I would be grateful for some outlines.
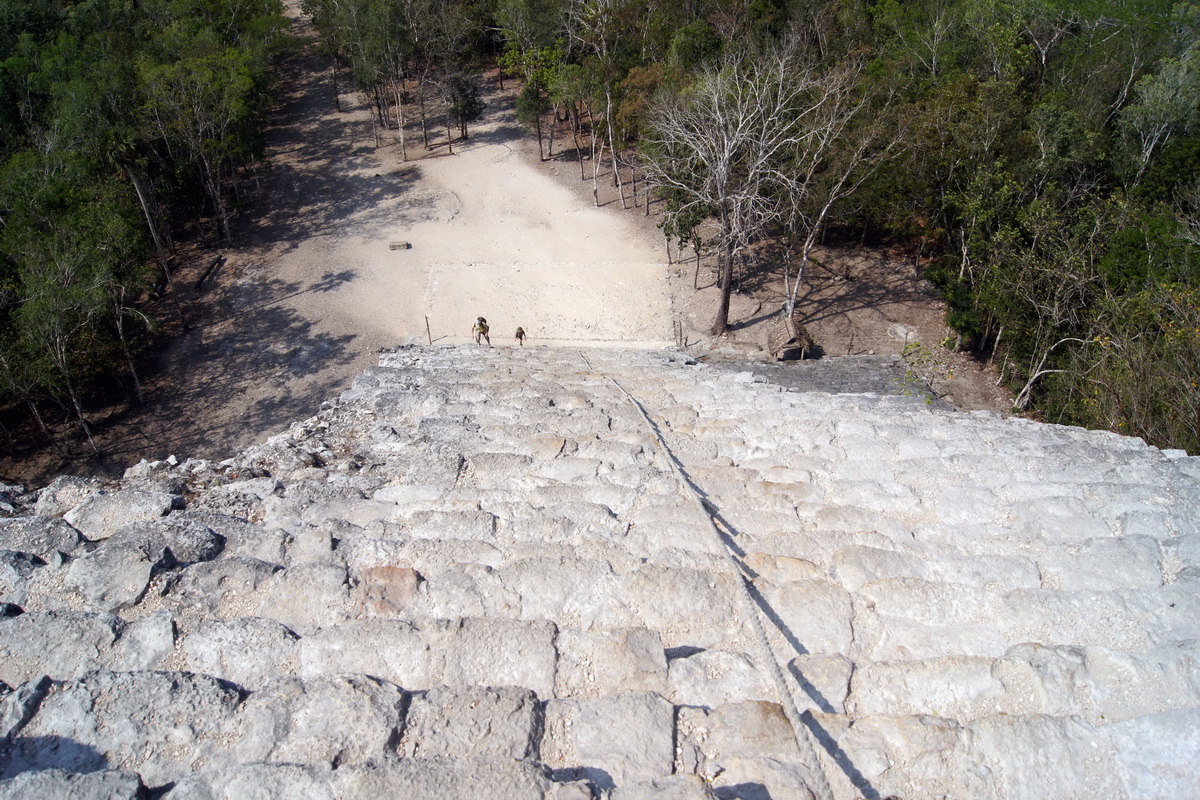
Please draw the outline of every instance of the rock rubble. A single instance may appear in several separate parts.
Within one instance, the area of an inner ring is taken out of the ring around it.
[[[749,374],[698,365],[677,352],[409,347],[389,354],[314,417],[225,461],[142,462],[113,485],[64,477],[37,493],[5,485],[0,538],[0,797],[162,797],[183,800],[255,796],[698,800],[702,798],[1187,797],[1200,790],[1200,460],[1120,436],[932,407],[921,397],[784,391]]]

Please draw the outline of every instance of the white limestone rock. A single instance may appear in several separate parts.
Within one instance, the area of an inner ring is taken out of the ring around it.
[[[880,662],[859,666],[854,672],[846,705],[851,714],[858,717],[888,714],[942,716],[967,721],[994,714],[1019,714],[1044,713],[1044,703],[1041,696],[1041,683],[1028,663],[1015,659],[994,659],[959,656],[906,662]]]
[[[787,673],[802,692],[796,695],[801,712],[808,708],[816,712],[835,714],[845,713],[845,703],[850,691],[850,681],[856,666],[848,658],[838,655],[799,655],[789,663]]]
[[[795,800],[812,800],[813,796],[808,787],[811,779],[800,765],[800,752],[792,729],[781,707],[775,703],[751,701],[706,709],[683,707],[678,710],[675,772],[701,775],[719,793],[728,793],[733,796],[744,788],[751,792],[750,797]]]
[[[609,795],[610,800],[716,800],[717,797],[703,779],[696,775],[671,775],[649,781],[616,788]]]
[[[172,562],[184,565],[213,559],[220,555],[225,545],[225,539],[211,528],[193,517],[172,514],[163,518],[136,522],[123,526],[108,539],[104,546],[112,546],[118,543],[133,543],[141,547],[164,547],[170,550]]]
[[[127,626],[113,614],[64,611],[31,611],[14,617],[0,619],[0,679],[11,685],[18,685],[41,675],[47,675],[56,680],[68,680],[81,677],[88,672],[103,666],[112,655],[116,644]]]
[[[521,559],[505,565],[494,573],[520,609],[521,616],[527,619],[550,619],[584,628],[592,627],[605,613],[605,608],[618,601],[619,584],[607,562],[577,558],[547,558]]]
[[[97,479],[63,475],[58,477],[39,492],[35,512],[38,516],[51,517],[60,517],[73,509],[90,496],[100,491],[103,485]]]
[[[244,556],[234,556],[192,565],[182,570],[178,581],[171,586],[165,598],[166,604],[178,612],[187,611],[202,613],[224,619],[250,615],[258,610],[262,600],[262,591],[282,569],[279,565]]]
[[[1125,793],[1109,730],[1097,729],[1076,719],[1042,716],[1018,716],[1001,715],[983,718],[965,726],[952,755],[960,793],[968,797],[998,797],[1026,800],[1049,797],[1077,798],[1122,797]]]
[[[101,547],[70,562],[63,585],[64,589],[77,595],[85,607],[91,610],[112,612],[132,607],[145,595],[153,575],[172,564],[169,552],[161,543],[128,541]]]
[[[332,782],[335,798],[398,797],[407,800],[444,800],[448,798],[505,798],[509,800],[582,800],[592,793],[580,794],[581,786],[553,782],[533,763],[506,759],[480,758],[397,759],[366,765],[350,765],[336,771]]]
[[[404,524],[411,536],[415,538],[436,539],[461,539],[491,542],[496,540],[496,517],[479,509],[469,511],[432,511],[415,513],[405,519]]]
[[[607,631],[588,632],[572,628],[560,629],[556,642],[558,654],[555,691],[556,697],[594,698],[608,696],[630,691],[644,691],[667,695],[667,663],[661,639],[656,632],[645,628],[620,628]]]
[[[242,800],[250,798],[303,798],[307,800],[342,800],[333,786],[333,771],[328,764],[243,763],[232,766],[211,767],[198,774],[189,775],[176,782],[164,796],[162,800]]]
[[[778,699],[770,675],[745,653],[720,650],[706,650],[684,657],[671,658],[668,666],[669,699],[677,706],[698,706],[710,708],[726,704],[752,700],[773,701]]]
[[[1118,592],[1079,590],[1037,590],[1015,590],[1005,595],[1003,612],[997,615],[1002,634],[1013,644],[1032,641],[1048,645],[1091,645],[1135,652],[1144,651],[1157,643],[1148,626],[1157,615],[1157,601],[1152,609],[1137,608]]]
[[[225,544],[222,553],[225,557],[245,556],[273,564],[284,563],[289,536],[285,531],[265,528],[261,525],[254,525],[241,518],[210,511],[188,510],[171,514],[167,519],[181,524],[194,523],[205,527],[224,539]]]
[[[306,678],[327,674],[361,673],[385,680],[410,690],[428,688],[433,685],[430,647],[421,630],[414,623],[388,619],[349,620],[331,628],[323,628],[308,632],[300,641],[299,674]]]
[[[779,584],[818,579],[826,579],[830,577],[824,568],[810,561],[800,558],[761,552],[749,552],[742,558],[742,562],[755,573],[755,577],[759,578],[771,584]],[[841,581],[845,587],[852,590],[853,587],[846,586],[845,581]]]
[[[500,616],[512,618],[518,616],[521,611],[520,597],[503,585],[500,575],[491,567],[468,563],[428,574],[425,582],[411,606],[410,614],[441,618]]]
[[[844,653],[848,651],[854,635],[851,627],[852,605],[849,593],[832,581],[818,580],[798,581],[776,586],[757,579],[755,585],[774,616],[787,630],[789,637],[798,642],[809,653],[823,654]]]
[[[478,756],[499,758],[534,759],[537,755],[537,737],[541,729],[541,713],[537,697],[533,692],[517,687],[467,687],[437,686],[412,697],[398,751],[401,756],[409,758],[457,757]]]
[[[513,453],[490,452],[478,452],[470,455],[466,460],[463,478],[471,485],[483,488],[504,487],[510,485],[510,481],[519,480],[528,475],[534,462],[530,456]]]
[[[302,629],[317,626],[327,627],[349,618],[354,613],[346,568],[339,563],[325,562],[300,563],[275,574],[261,586],[255,594],[251,608],[254,615],[269,617],[291,627]]]
[[[38,515],[30,517],[17,517],[0,520],[0,548],[33,554],[45,559],[55,552],[73,554],[88,541],[78,531],[65,521],[50,515]]]
[[[672,705],[658,694],[641,692],[594,699],[561,699],[548,702],[545,711],[545,729],[540,758],[562,779],[586,779],[603,789],[652,780],[672,773],[674,713]]]
[[[960,783],[954,752],[963,733],[961,726],[952,719],[932,717],[869,717],[855,719],[847,725],[843,718],[814,714],[814,725],[829,735],[844,755],[844,764],[850,766],[860,787],[869,787],[878,796],[908,798],[966,796]]]
[[[104,660],[105,666],[114,671],[139,671],[160,669],[172,655],[176,641],[176,630],[171,613],[163,610],[137,619],[127,624],[112,650],[111,656]]]
[[[177,495],[136,490],[128,490],[112,492],[101,490],[90,495],[64,515],[63,519],[92,541],[106,539],[122,527],[134,521],[158,519],[166,515],[181,502]]]
[[[5,684],[0,691],[0,740],[6,744],[32,718],[52,684],[52,680],[49,676],[43,675],[11,689]],[[6,769],[5,763],[9,756],[5,749],[0,746],[0,774]]]
[[[1116,770],[1126,795],[1133,798],[1180,798],[1194,795],[1198,786],[1196,754],[1200,752],[1200,709],[1193,707],[1132,718],[1111,726],[1108,730],[1116,762]]]
[[[553,623],[542,621],[521,621],[486,618],[466,618],[459,620],[445,620],[424,626],[422,630],[431,648],[431,667],[439,682],[452,685],[517,686],[532,690],[540,697],[553,697],[557,658],[555,644],[557,629]],[[427,688],[401,683],[407,687]]]
[[[1077,541],[1066,547],[1049,549],[1038,556],[1043,588],[1086,591],[1103,591],[1129,588],[1150,589],[1163,586],[1163,572],[1160,548],[1156,540],[1147,536],[1126,536]]]
[[[251,695],[240,707],[238,721],[240,737],[234,749],[240,761],[340,765],[362,764],[394,755],[397,740],[404,727],[409,698],[407,693],[395,684],[365,675],[323,675],[305,679],[293,676],[282,676],[272,679]]]
[[[227,680],[254,691],[269,682],[276,676],[295,673],[298,665],[299,638],[295,632],[276,621],[259,617],[244,617],[227,620],[207,620],[183,639],[181,648],[186,665],[191,670]]]
[[[1030,643],[1012,647],[1007,656],[1028,663],[1035,671],[1041,686],[1037,696],[1045,713],[1060,716],[1079,716],[1094,724],[1112,723],[1156,712],[1192,708],[1200,691],[1200,642],[1190,640],[1162,645],[1144,653],[1133,654],[1100,647],[1049,647]]]
[[[201,766],[225,758],[235,712],[241,698],[237,688],[207,676],[173,672],[140,672],[118,673],[100,671],[51,686],[34,716],[11,744],[11,757],[4,778],[28,770],[59,768],[74,772],[90,772],[105,769],[127,770],[139,773],[146,785],[157,786],[180,779]]]
[[[25,604],[25,599],[28,589],[29,579],[38,568],[46,566],[46,562],[41,558],[33,554],[19,551],[0,549],[0,601],[11,603],[21,606]]]
[[[279,495],[284,491],[284,484],[279,480],[268,476],[238,480],[212,488],[198,497],[190,506],[194,511],[205,511],[240,518],[250,522],[262,521],[264,513],[264,502],[266,498]]]
[[[57,769],[26,772],[6,780],[0,780],[0,800],[97,800],[141,800],[145,795],[145,789],[138,774],[131,772],[105,770],[83,774],[79,774]]]
[[[620,576],[618,596],[623,606],[605,608],[606,615],[596,621],[606,627],[633,627],[642,626],[658,631],[666,647],[692,646],[706,649],[736,646],[743,637],[741,613],[736,599],[742,590],[738,585],[740,578],[728,573],[722,574],[692,569],[672,569],[649,561],[630,573]],[[697,609],[704,609],[704,615],[697,615]]]

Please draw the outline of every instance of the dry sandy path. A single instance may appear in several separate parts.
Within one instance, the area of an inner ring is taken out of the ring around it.
[[[466,343],[476,316],[488,317],[495,346],[513,346],[512,333],[519,324],[529,333],[529,345],[661,346],[673,339],[664,253],[652,235],[613,208],[596,208],[539,168],[536,145],[517,128],[510,94],[491,90],[485,118],[447,155],[442,135],[435,150],[425,152],[415,120],[407,127],[410,161],[403,161],[395,130],[383,132],[377,149],[368,112],[343,83],[342,112],[336,110],[326,63],[303,51],[279,67],[283,93],[268,134],[268,161],[258,204],[235,222],[236,246],[225,250],[226,261],[199,290],[177,285],[192,327],[163,354],[158,381],[150,375],[148,405],[108,425],[105,471],[115,472],[143,458],[225,457],[311,415],[377,359],[379,348],[427,341],[426,318],[434,343]],[[312,33],[290,4],[297,34],[308,39]],[[392,241],[410,242],[411,249],[390,250]],[[76,465],[81,472],[95,471],[95,465]]]

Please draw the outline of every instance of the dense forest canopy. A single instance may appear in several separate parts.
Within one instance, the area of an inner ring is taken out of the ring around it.
[[[282,7],[278,0],[4,0],[0,5],[0,405],[23,404],[59,446],[43,416],[46,407],[73,415],[92,450],[96,450],[85,412],[85,396],[100,375],[121,371],[131,396],[141,399],[134,350],[154,321],[138,308],[138,299],[151,287],[169,284],[172,236],[200,217],[225,241],[230,237],[230,207],[248,170],[261,156],[268,69],[281,41]]]
[[[702,230],[718,259],[725,292],[735,269],[770,269],[784,276],[791,312],[814,245],[831,232],[916,248],[950,305],[958,345],[996,360],[1019,405],[1045,419],[1137,434],[1155,445],[1200,450],[1200,4],[1167,0],[684,0],[301,0],[333,68],[373,105],[378,130],[394,129],[407,158],[404,130],[420,122],[422,139],[464,137],[483,107],[480,73],[495,63],[520,81],[517,115],[553,154],[557,132],[593,171],[647,178],[662,201],[664,233],[682,245],[696,244]],[[84,419],[78,392],[95,373],[117,363],[136,387],[129,337],[146,326],[133,301],[149,281],[166,281],[171,236],[199,219],[217,236],[228,239],[241,182],[259,158],[269,65],[280,44],[280,5],[272,0],[4,0],[0,12],[0,398],[38,410],[54,403]],[[726,304],[713,327],[717,333],[728,325]]]

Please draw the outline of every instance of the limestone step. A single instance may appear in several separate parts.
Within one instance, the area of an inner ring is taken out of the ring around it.
[[[49,769],[98,770],[95,786],[147,788],[178,781],[168,796],[199,797],[265,787],[343,797],[362,787],[464,797],[490,781],[515,797],[809,797],[824,781],[800,765],[814,740],[835,797],[1040,797],[1039,773],[1107,765],[1055,786],[1055,796],[1186,797],[1193,786],[1200,603],[1200,461],[1109,434],[946,410],[920,397],[817,381],[787,391],[743,370],[717,369],[667,351],[470,348],[397,349],[314,417],[225,461],[141,464],[112,486],[63,479],[0,524],[0,692],[11,740],[0,770],[45,776],[46,792],[83,790],[82,778]],[[171,739],[184,717],[140,705],[154,700],[212,717]],[[131,719],[110,742],[93,731],[115,726],[118,711]],[[46,744],[70,736],[80,746],[62,754]],[[208,760],[192,778],[184,749]],[[325,733],[312,719],[337,719]]]

